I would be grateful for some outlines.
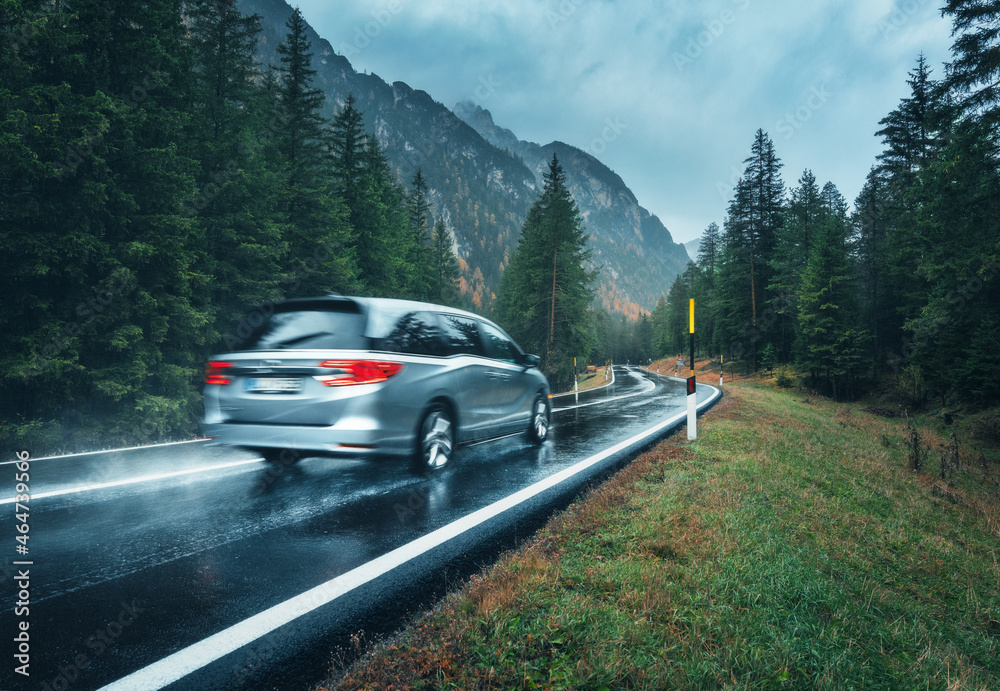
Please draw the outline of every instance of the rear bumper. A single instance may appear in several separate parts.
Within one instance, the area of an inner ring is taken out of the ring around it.
[[[334,426],[302,426],[241,423],[202,423],[202,432],[212,443],[253,448],[277,448],[319,452],[327,454],[366,455],[406,455],[412,451],[412,441],[400,438],[387,438],[383,431],[376,430],[370,420],[358,419],[353,421],[343,419]]]

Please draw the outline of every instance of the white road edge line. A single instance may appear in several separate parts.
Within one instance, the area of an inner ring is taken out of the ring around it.
[[[655,384],[648,379],[643,383],[650,384],[649,388],[644,388],[632,393],[609,398],[603,398],[597,401],[587,403],[579,404],[557,408],[553,408],[552,413],[571,410],[583,407],[595,405],[623,399],[643,394],[655,388]]]
[[[31,494],[31,501],[49,497],[77,493],[150,481],[154,481],[174,477],[211,471],[255,463],[263,462],[264,458],[257,458],[233,462],[205,467],[126,479],[108,482]],[[16,497],[0,500],[0,505],[15,503]]]
[[[168,442],[139,446],[91,451],[51,456],[33,457],[29,460],[34,463],[39,461],[59,459],[90,455],[139,450],[167,446],[209,441],[205,438],[194,439],[172,442]],[[9,461],[1,461],[0,465],[15,463],[20,461],[16,459]]]
[[[223,630],[103,687],[100,691],[127,691],[135,689],[159,690],[290,622],[383,575],[388,572],[581,472],[623,449],[657,433],[687,416],[686,410],[647,430],[494,503],[453,522],[343,574]],[[702,408],[716,399],[721,393],[717,388],[705,385],[715,392],[697,407]]]

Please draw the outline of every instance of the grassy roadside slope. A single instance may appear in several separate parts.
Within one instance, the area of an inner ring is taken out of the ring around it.
[[[583,373],[579,374],[577,382],[579,392],[599,388],[608,385],[612,379],[605,377],[605,368],[601,367],[595,373]],[[567,392],[557,392],[557,395],[565,395],[574,392],[571,387]]]
[[[908,471],[903,423],[867,415],[857,407],[816,400],[748,381],[727,387],[727,398],[699,424],[699,440],[690,444],[679,435],[662,443],[551,522],[529,545],[510,555],[349,670],[318,689],[488,689],[535,688],[622,689],[711,688],[1000,689],[1000,467],[989,465],[948,488],[929,475]]]

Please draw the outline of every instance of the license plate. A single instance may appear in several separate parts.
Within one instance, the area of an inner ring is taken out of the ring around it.
[[[287,377],[280,378],[276,377],[269,377],[267,378],[246,378],[244,385],[244,391],[258,393],[275,393],[279,394],[288,393],[296,393],[302,390],[302,380],[297,378]]]

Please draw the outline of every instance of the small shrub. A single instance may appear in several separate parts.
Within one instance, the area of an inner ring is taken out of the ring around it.
[[[927,393],[922,373],[919,367],[912,365],[903,369],[895,383],[896,392],[906,405],[911,406],[917,406],[921,405],[925,402]]]
[[[923,467],[924,461],[926,457],[926,450],[922,445],[922,440],[914,424],[910,423],[907,418],[907,454],[910,468],[915,472],[920,472]]]
[[[777,386],[781,388],[791,388],[796,386],[796,380],[791,376],[789,374],[785,368],[780,368],[775,376],[774,381]]]
[[[980,441],[995,447],[1000,447],[1000,410],[992,409],[979,414],[975,418],[973,424],[973,434],[976,440]]]
[[[941,452],[941,459],[940,476],[943,481],[948,482],[960,468],[960,459],[958,449],[958,444],[956,435],[952,432],[950,444]]]
[[[760,357],[761,367],[772,373],[777,362],[777,356],[773,343],[768,343],[763,350]]]

